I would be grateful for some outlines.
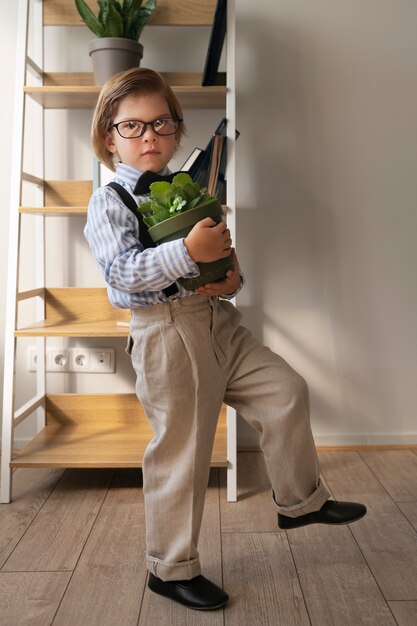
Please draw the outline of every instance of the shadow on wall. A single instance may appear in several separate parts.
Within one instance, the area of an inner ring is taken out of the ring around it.
[[[397,214],[383,194],[374,196],[369,190],[382,184],[372,160],[394,179],[383,182],[387,189],[401,177],[401,165],[397,171],[387,168],[391,133],[398,128],[398,120],[388,116],[371,127],[381,138],[379,153],[360,130],[374,120],[363,112],[362,102],[379,106],[378,93],[362,79],[374,68],[372,57],[365,60],[365,75],[349,65],[355,42],[321,41],[317,30],[297,29],[277,17],[269,21],[258,14],[248,15],[248,7],[237,16],[237,93],[238,127],[241,132],[237,153],[238,164],[239,250],[242,266],[248,277],[247,294],[239,300],[250,309],[252,327],[261,339],[290,362],[308,381],[311,393],[313,427],[327,433],[380,432],[382,428],[395,431],[400,425],[402,411],[395,386],[395,359],[401,360],[407,348],[401,352],[401,337],[389,316],[390,294],[399,292],[392,281],[381,279],[378,261],[389,268],[386,255],[395,249],[392,237],[377,220],[384,214]],[[390,252],[381,252],[374,233],[393,244]],[[399,335],[398,342],[386,340],[386,328]],[[397,307],[395,313],[409,323],[405,311]],[[355,81],[360,80],[360,90],[352,97]],[[364,147],[370,159],[359,157]],[[401,266],[403,250],[397,245]],[[392,415],[397,415],[396,424],[392,424]],[[404,275],[409,271],[403,262]]]
[[[237,125],[241,132],[237,150],[237,204],[239,208],[238,237],[241,263],[247,277],[249,296],[241,296],[244,312],[247,305],[250,309],[250,325],[258,338],[284,357],[308,380],[312,399],[312,417],[316,416],[322,428],[328,431],[340,406],[339,388],[334,365],[334,338],[327,308],[341,312],[341,294],[338,288],[338,259],[332,209],[325,201],[322,169],[320,116],[315,109],[314,68],[309,59],[308,40],[284,27],[276,29],[266,20],[240,18],[237,27]]]

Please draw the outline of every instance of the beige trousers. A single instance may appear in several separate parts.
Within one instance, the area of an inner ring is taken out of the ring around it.
[[[167,303],[133,309],[131,326],[131,355],[137,378],[136,392],[153,429],[154,437],[145,451],[143,467],[146,526],[147,564],[150,571],[163,580],[189,579],[201,573],[197,547],[209,474],[211,455],[218,416],[223,401],[237,410],[260,434],[260,440],[278,511],[294,517],[319,509],[330,496],[320,481],[317,456],[310,426],[308,392],[305,381],[282,358],[258,343],[250,332],[240,324],[240,314],[230,302],[196,295]]]

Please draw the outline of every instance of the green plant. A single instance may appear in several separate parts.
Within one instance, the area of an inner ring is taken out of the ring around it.
[[[137,41],[144,27],[150,18],[156,7],[156,0],[149,0],[142,6],[143,0],[124,0],[120,2],[117,0],[96,0],[99,7],[99,12],[97,17],[89,7],[84,0],[75,0],[75,5],[82,19],[91,31],[98,37],[116,37],[125,38]]]
[[[199,183],[193,181],[189,174],[185,173],[179,173],[173,179],[173,183],[165,182],[155,182],[150,185],[151,194],[149,200],[142,203],[138,206],[138,211],[142,213],[149,213],[150,215],[144,217],[144,221],[149,228],[175,215],[200,206],[217,198],[208,194],[206,190],[201,188]]]

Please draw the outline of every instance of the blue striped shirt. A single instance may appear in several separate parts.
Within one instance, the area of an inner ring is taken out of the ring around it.
[[[180,277],[194,277],[199,275],[198,266],[191,258],[182,239],[164,243],[154,248],[144,249],[139,239],[139,222],[112,188],[105,186],[97,189],[89,201],[87,223],[84,230],[85,237],[106,281],[109,300],[115,308],[132,308],[151,305],[168,301],[162,290],[174,282]],[[113,180],[123,186],[132,196],[139,205],[148,197],[134,195],[133,190],[141,173],[129,166],[119,163]],[[177,283],[180,297],[191,296],[196,294]],[[168,174],[167,168],[160,173]],[[230,298],[234,295],[224,297]]]

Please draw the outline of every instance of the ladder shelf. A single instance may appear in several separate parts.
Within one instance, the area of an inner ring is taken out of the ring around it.
[[[35,337],[39,357],[45,352],[47,338],[127,338],[130,310],[112,308],[108,300],[105,287],[47,287],[45,279],[45,217],[85,218],[92,187],[92,180],[47,180],[45,176],[44,133],[45,109],[94,109],[100,90],[90,72],[46,72],[43,61],[44,29],[50,26],[72,26],[85,29],[76,10],[73,0],[19,0],[18,19],[14,135],[9,232],[9,254],[6,323],[0,503],[8,503],[12,497],[12,469],[23,467],[140,467],[145,448],[154,435],[135,394],[48,394],[46,370],[39,365],[36,377],[36,395],[16,411],[15,405],[16,349],[19,338]],[[234,152],[235,130],[234,90],[234,0],[228,0],[227,73],[219,76],[218,85],[201,87],[202,72],[162,72],[184,109],[216,109],[225,110],[228,123],[227,210],[231,212],[230,227],[234,232]],[[150,25],[163,26],[212,26],[217,0],[158,0],[158,8]],[[224,405],[220,411],[211,464],[216,467],[227,467],[228,501],[236,500],[236,413]],[[33,220],[33,234],[36,239],[35,284],[25,291],[19,290],[20,237],[22,220]],[[35,138],[33,144],[38,173],[23,172],[25,124],[25,107],[29,97],[36,109]],[[21,450],[15,450],[13,429],[36,411],[38,434]],[[19,302],[34,299],[36,322],[18,325]],[[28,56],[28,28],[34,31],[34,55]],[[23,186],[30,184],[35,190],[29,201],[23,200]],[[93,9],[96,1],[88,0]],[[29,20],[29,9],[34,13]]]

